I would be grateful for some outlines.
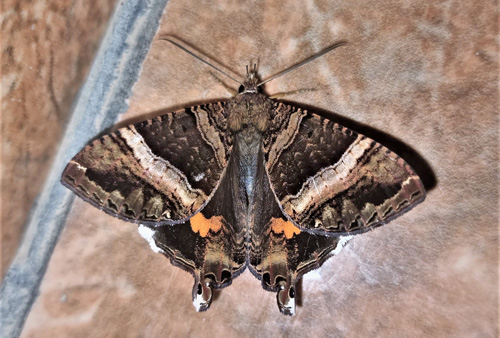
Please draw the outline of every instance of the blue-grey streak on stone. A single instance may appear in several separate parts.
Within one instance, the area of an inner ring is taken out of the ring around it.
[[[130,95],[132,87],[136,81],[143,61],[153,39],[168,0],[122,0],[117,3],[108,28],[84,85],[74,105],[72,115],[49,174],[41,192],[32,209],[21,244],[3,282],[0,292],[1,324],[2,337],[19,337],[26,318],[39,292],[39,287],[49,261],[74,199],[74,194],[60,184],[60,176],[67,162],[89,141],[105,129],[113,125],[121,113],[127,110],[126,100]]]

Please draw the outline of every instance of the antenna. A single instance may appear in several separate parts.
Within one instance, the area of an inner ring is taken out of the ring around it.
[[[337,48],[342,46],[347,45],[347,42],[341,41],[327,48],[297,64],[285,70],[280,72],[261,82],[254,87],[262,86],[262,85],[288,73],[310,62],[331,51]],[[174,41],[169,38],[168,37],[157,39],[161,41],[166,41],[171,43],[175,46],[202,62],[234,81],[243,86],[245,85],[217,67],[208,62],[192,52],[178,43]],[[257,65],[254,63],[253,72],[255,75]],[[247,77],[249,73],[249,68],[247,64]]]
[[[215,66],[206,61],[186,48],[174,41],[168,38],[161,38],[157,40],[163,41],[167,41],[171,43],[175,46],[194,57],[200,61],[206,64],[224,75],[234,81],[243,86],[243,83],[242,83]]]
[[[335,49],[342,46],[347,45],[347,42],[343,41],[341,41],[329,47],[299,63],[283,71],[282,71],[266,80],[259,83],[256,87],[258,87],[266,83],[290,72],[306,64]]]

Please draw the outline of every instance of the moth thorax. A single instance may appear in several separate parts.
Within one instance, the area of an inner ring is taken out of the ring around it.
[[[237,96],[229,103],[228,112],[228,120],[229,128],[234,131],[239,131],[248,128],[254,128],[260,132],[264,132],[268,128],[270,117],[272,111],[273,101],[268,98],[264,95],[256,93],[245,93]]]

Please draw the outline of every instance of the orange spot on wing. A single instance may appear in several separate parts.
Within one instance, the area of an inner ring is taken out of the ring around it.
[[[205,218],[201,212],[191,218],[190,221],[192,231],[196,233],[199,232],[201,237],[206,237],[210,230],[217,232],[221,230],[223,216],[214,216],[209,219]]]
[[[301,231],[299,228],[294,225],[289,221],[284,220],[280,218],[272,218],[271,221],[270,226],[271,224],[271,230],[275,233],[279,234],[280,233],[284,233],[286,238],[288,239],[292,238],[295,234],[299,234]]]

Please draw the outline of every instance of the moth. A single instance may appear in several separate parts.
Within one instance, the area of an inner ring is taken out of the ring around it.
[[[425,198],[425,189],[419,177],[401,157],[373,140],[316,114],[270,98],[257,90],[265,82],[259,82],[255,67],[249,71],[247,66],[247,77],[239,94],[229,100],[190,107],[116,130],[90,143],[69,162],[62,175],[62,183],[87,202],[113,216],[135,223],[152,234],[153,245],[176,265],[192,273],[195,281],[192,293],[193,303],[197,311],[206,311],[211,304],[213,289],[226,287],[247,268],[260,280],[264,289],[276,292],[279,310],[286,315],[295,315],[296,283],[307,272],[317,268],[343,244],[342,236],[358,234],[384,224],[413,207]],[[191,54],[188,50],[174,42],[166,39]]]

